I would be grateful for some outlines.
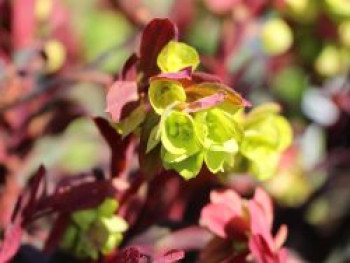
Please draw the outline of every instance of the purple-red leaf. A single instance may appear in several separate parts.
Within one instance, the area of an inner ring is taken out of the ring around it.
[[[179,80],[191,80],[192,72],[192,67],[188,67],[183,69],[178,72],[162,73],[157,75],[151,78],[153,79],[151,80],[156,79],[162,79]]]
[[[144,85],[147,85],[149,77],[155,75],[160,72],[157,66],[157,57],[162,48],[172,39],[177,39],[177,29],[175,25],[168,19],[160,19],[158,18],[151,21],[145,28],[141,39],[140,52],[140,57],[139,68],[143,73],[143,80],[140,82]]]
[[[113,121],[115,122],[119,122],[121,118],[124,106],[131,102],[137,101],[139,97],[138,94],[137,83],[134,81],[116,81],[109,90],[107,94],[107,107],[106,112],[110,113]]]
[[[108,121],[100,117],[94,118],[94,120],[100,132],[110,147],[111,149],[111,173],[112,177],[122,176],[122,174],[126,169],[129,161],[133,152],[133,146],[132,139],[131,135],[122,140],[122,136],[116,132],[116,130],[110,125]]]
[[[138,57],[134,52],[125,62],[121,72],[121,80],[126,81],[135,80],[137,72],[136,71],[136,63],[137,63],[139,58]]]

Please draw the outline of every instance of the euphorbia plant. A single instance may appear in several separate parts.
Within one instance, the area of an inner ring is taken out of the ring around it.
[[[230,171],[234,169],[242,170],[243,162],[237,162],[242,154],[253,165],[243,166],[248,167],[248,171],[262,179],[271,177],[278,161],[279,155],[291,142],[291,129],[287,121],[279,115],[279,106],[265,106],[251,112],[241,122],[240,117],[244,108],[251,105],[245,100],[233,89],[214,76],[195,71],[200,63],[197,51],[192,47],[175,39],[177,30],[169,20],[155,19],[144,30],[141,45],[140,57],[134,56],[130,58],[124,69],[124,75],[110,89],[107,96],[107,111],[110,112],[118,130],[123,136],[127,136],[131,133],[141,134],[140,169],[150,157],[161,160],[163,168],[175,170],[185,179],[196,177],[200,172],[204,163],[211,173]],[[154,30],[165,31],[165,37],[157,36]],[[132,69],[131,63],[134,63],[134,77],[126,76]],[[266,170],[260,166],[267,160],[270,167]],[[156,38],[154,48],[149,47],[152,37]],[[151,49],[149,54],[143,53],[143,49]],[[126,95],[123,99],[122,94]]]

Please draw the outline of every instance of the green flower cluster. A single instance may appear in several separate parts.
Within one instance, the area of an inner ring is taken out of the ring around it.
[[[98,207],[94,209],[88,209],[75,212],[71,216],[71,221],[64,234],[60,244],[61,248],[68,251],[80,259],[89,258],[96,260],[98,257],[99,253],[107,254],[113,251],[121,242],[123,238],[123,234],[128,228],[127,222],[123,219],[115,214],[118,208],[118,203],[113,199],[108,198]]]
[[[280,154],[291,142],[291,130],[287,121],[282,117],[278,115],[278,107],[274,105],[259,108],[249,113],[243,121],[238,118],[239,113],[243,106],[228,100],[194,111],[188,109],[189,103],[221,91],[214,84],[210,92],[205,92],[208,85],[197,86],[198,92],[195,96],[191,93],[192,89],[176,79],[166,78],[152,78],[150,82],[148,93],[150,103],[155,112],[160,116],[160,121],[152,130],[148,139],[146,153],[152,151],[157,145],[162,144],[160,153],[162,162],[165,169],[173,169],[186,179],[194,178],[200,171],[204,162],[209,170],[213,173],[222,172],[236,168],[235,160],[238,155],[250,162],[250,170],[260,178],[266,178],[276,166]],[[193,48],[183,43],[171,41],[159,54],[157,62],[163,73],[173,73],[190,66],[194,71],[199,63],[199,56]]]
[[[241,143],[240,154],[245,160],[248,165],[248,170],[259,179],[263,180],[271,177],[275,172],[282,152],[291,144],[292,138],[292,131],[290,125],[286,119],[280,115],[279,116],[280,108],[278,104],[269,103],[258,107],[253,110],[243,118],[242,123],[244,130],[244,138]]]

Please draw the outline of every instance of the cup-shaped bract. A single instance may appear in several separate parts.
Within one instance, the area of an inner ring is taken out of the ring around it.
[[[157,58],[157,64],[163,73],[170,72],[177,72],[185,68],[191,67],[194,71],[198,66],[200,61],[199,56],[196,50],[192,47],[182,42],[171,41],[162,49]]]
[[[165,149],[168,152],[175,155],[182,155],[189,156],[198,151],[200,146],[198,140],[194,123],[193,119],[191,115],[187,113],[173,110],[163,116],[160,124],[161,134],[161,139],[162,145]]]
[[[198,151],[198,152],[190,156],[186,156],[184,159],[183,156],[179,156],[168,153],[166,150],[162,149],[162,156],[163,164],[165,169],[172,169],[178,172],[183,178],[187,180],[196,177],[200,171],[202,167],[203,160],[203,156],[204,156],[202,151]]]
[[[149,91],[148,89],[148,94],[150,102],[155,112],[161,115],[167,107],[175,102],[186,102],[186,94],[184,89],[180,83],[176,81],[172,80],[165,80],[159,79],[151,81]]]
[[[230,166],[233,164],[234,154],[238,151],[243,132],[232,116],[225,111],[218,108],[213,108],[209,110],[197,113],[195,117],[195,123],[198,137],[204,148],[205,153],[204,158],[206,165],[211,172],[216,173],[220,171],[224,172],[224,165],[226,164]]]

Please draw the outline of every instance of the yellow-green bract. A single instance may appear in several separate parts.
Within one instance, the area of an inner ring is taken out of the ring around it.
[[[291,143],[292,137],[292,131],[290,125],[286,119],[278,114],[279,112],[279,106],[275,104],[267,104],[257,108],[248,114],[244,122],[244,138],[242,142],[240,151],[242,155],[249,160],[249,166],[251,173],[260,179],[267,179],[273,175],[278,164],[281,152],[285,150]]]
[[[160,68],[162,72],[177,72],[185,68],[190,67],[194,70],[198,67],[199,63],[199,56],[196,50],[192,47],[184,43],[173,41],[171,41],[162,49],[157,58],[157,64],[159,68]]]
[[[180,102],[186,102],[186,94],[182,86],[179,82],[175,81],[165,80],[154,80],[150,82],[150,87],[148,93],[150,102],[152,106],[157,113],[161,115],[168,106],[177,101]]]
[[[123,238],[123,234],[128,228],[127,222],[122,218],[114,214],[118,208],[118,203],[114,199],[108,198],[98,207],[94,209],[89,209],[78,211],[72,214],[70,223],[65,232],[61,241],[60,246],[64,249],[71,252],[73,254],[78,258],[91,258],[95,260],[98,258],[98,254],[101,253],[105,255],[113,251],[121,242]]]

